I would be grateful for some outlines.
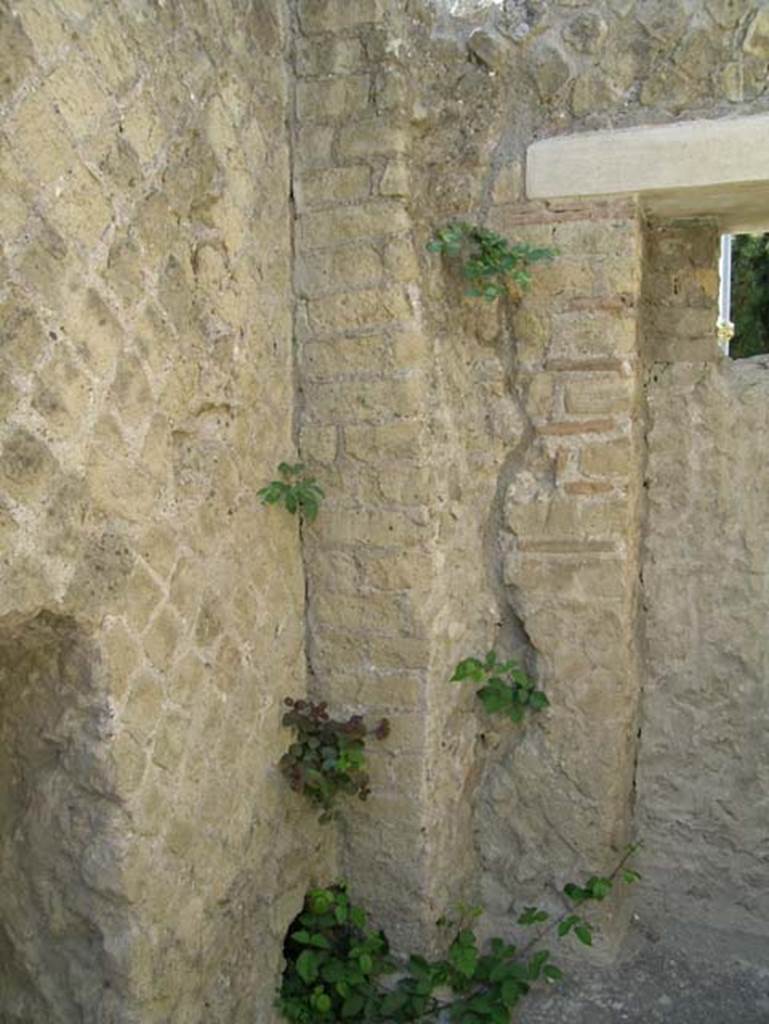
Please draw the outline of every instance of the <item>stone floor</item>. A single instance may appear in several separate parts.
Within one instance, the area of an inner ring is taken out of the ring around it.
[[[567,979],[550,991],[531,996],[520,1016],[520,1024],[769,1024],[769,944],[753,938],[714,932],[704,933],[691,927],[666,928],[664,935],[636,921],[616,963],[610,968],[585,965],[576,961],[569,966]]]

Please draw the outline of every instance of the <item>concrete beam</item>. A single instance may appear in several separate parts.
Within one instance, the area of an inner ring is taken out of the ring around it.
[[[556,199],[618,195],[639,195],[648,211],[667,217],[709,216],[718,218],[723,230],[758,230],[769,225],[769,114],[729,119],[705,120],[557,137],[534,143],[527,152],[526,192],[531,199]]]

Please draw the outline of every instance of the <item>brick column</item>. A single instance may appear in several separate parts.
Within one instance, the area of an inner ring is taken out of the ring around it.
[[[429,408],[429,353],[419,314],[417,267],[407,204],[408,180],[405,156],[409,140],[408,107],[402,73],[387,54],[386,38],[394,32],[377,0],[306,0],[298,5],[296,60],[295,157],[297,326],[301,399],[300,450],[329,495],[315,524],[304,530],[309,598],[310,664],[315,690],[338,711],[390,716],[393,734],[381,750],[371,750],[373,794],[368,802],[345,810],[344,870],[356,893],[396,940],[418,942],[429,912],[430,846],[425,840],[430,804],[428,699],[434,618],[431,614],[437,555]]]
[[[295,153],[297,327],[301,391],[300,448],[329,493],[320,516],[304,533],[309,598],[310,662],[315,688],[338,710],[390,715],[394,730],[384,749],[372,752],[374,794],[368,803],[345,811],[344,872],[381,923],[403,945],[428,942],[435,919],[457,897],[473,898],[478,866],[486,868],[487,890],[503,891],[500,914],[515,896],[556,872],[607,868],[630,833],[638,688],[635,639],[639,468],[637,320],[641,254],[638,217],[633,204],[543,209],[512,203],[498,207],[491,218],[512,237],[556,244],[563,253],[516,312],[512,355],[507,309],[463,298],[457,281],[441,274],[439,260],[420,274],[416,256],[440,213],[415,202],[420,186],[412,182],[409,77],[397,62],[398,20],[375,3],[305,0],[298,9]],[[484,722],[471,691],[447,684],[456,660],[490,646],[500,623],[508,600],[532,643],[540,678],[554,707],[489,769],[491,790],[501,792],[490,835],[474,835],[473,804],[481,769]],[[505,853],[491,865],[486,842]]]

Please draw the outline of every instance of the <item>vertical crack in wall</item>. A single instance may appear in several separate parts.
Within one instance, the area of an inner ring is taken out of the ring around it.
[[[289,151],[289,170],[288,195],[290,226],[290,264],[292,299],[291,335],[293,387],[292,434],[295,450],[301,460],[302,454],[302,433],[305,407],[302,366],[302,358],[299,325],[303,302],[298,296],[296,287],[297,273],[297,213],[296,184],[298,160],[297,74],[297,48],[300,35],[299,17],[297,0],[289,0],[287,7],[287,21],[285,63],[288,88],[287,119],[286,128]],[[297,513],[304,592],[304,646],[307,689],[313,693],[317,682],[313,668],[310,579],[303,517]]]
[[[535,429],[526,406],[526,397],[518,375],[516,342],[514,328],[514,301],[509,295],[499,299],[500,339],[499,344],[508,394],[518,413],[522,427],[520,437],[514,448],[506,455],[499,471],[496,490],[484,532],[484,538],[489,584],[497,596],[502,617],[498,629],[502,649],[519,658],[530,672],[536,671],[536,651],[527,632],[523,615],[510,588],[504,582],[504,539],[507,533],[504,513],[507,494],[512,482],[525,464],[535,440]]]

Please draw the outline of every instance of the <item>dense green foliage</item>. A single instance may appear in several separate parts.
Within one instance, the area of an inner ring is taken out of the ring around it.
[[[738,235],[734,237],[732,256],[732,288],[731,311],[736,333],[730,343],[729,353],[732,358],[744,358],[769,351],[769,234],[757,235]]]
[[[299,511],[311,522],[317,515],[320,501],[326,496],[314,479],[305,475],[305,468],[303,464],[289,464],[282,461],[277,468],[283,479],[273,481],[257,492],[264,504],[283,504],[292,515]]]
[[[476,692],[487,712],[503,714],[516,723],[522,721],[526,710],[539,711],[550,705],[548,699],[543,691],[535,689],[535,684],[519,664],[513,660],[500,661],[493,650],[482,660],[473,657],[462,660],[457,666],[451,680],[459,682],[466,681],[483,684]]]
[[[428,251],[460,259],[463,273],[470,283],[467,294],[491,301],[506,293],[510,282],[521,288],[527,288],[531,280],[530,265],[539,262],[552,260],[556,254],[556,249],[533,246],[527,243],[511,243],[504,237],[488,229],[463,222],[454,222],[436,231],[433,238],[427,245]]]
[[[370,793],[365,758],[365,742],[369,730],[361,716],[355,715],[346,720],[335,720],[329,716],[326,704],[286,698],[285,703],[289,709],[283,716],[282,724],[295,730],[296,738],[280,761],[279,766],[282,773],[288,780],[292,789],[305,795],[322,810],[320,821],[330,821],[339,794],[357,795],[363,801]],[[389,733],[389,722],[383,718],[370,733],[378,739],[384,739]]]
[[[447,1020],[455,1024],[509,1024],[513,1010],[537,983],[558,981],[563,973],[552,961],[550,951],[541,944],[550,931],[561,938],[571,934],[582,944],[592,945],[594,928],[574,909],[589,901],[603,901],[618,879],[631,884],[641,876],[625,865],[635,848],[630,846],[610,877],[592,877],[583,887],[571,883],[562,890],[567,909],[555,918],[538,907],[524,907],[516,921],[521,928],[534,928],[534,933],[513,943],[501,938],[492,938],[482,952],[471,923],[481,913],[478,908],[460,908],[458,918],[439,922],[453,930],[446,957],[431,961],[415,953],[399,964],[391,954],[385,933],[367,928],[365,911],[351,904],[344,885],[309,891],[301,914],[290,927],[285,946],[286,965],[277,1003],[284,1017],[295,1024],[332,1024],[337,1021],[402,1023]]]

